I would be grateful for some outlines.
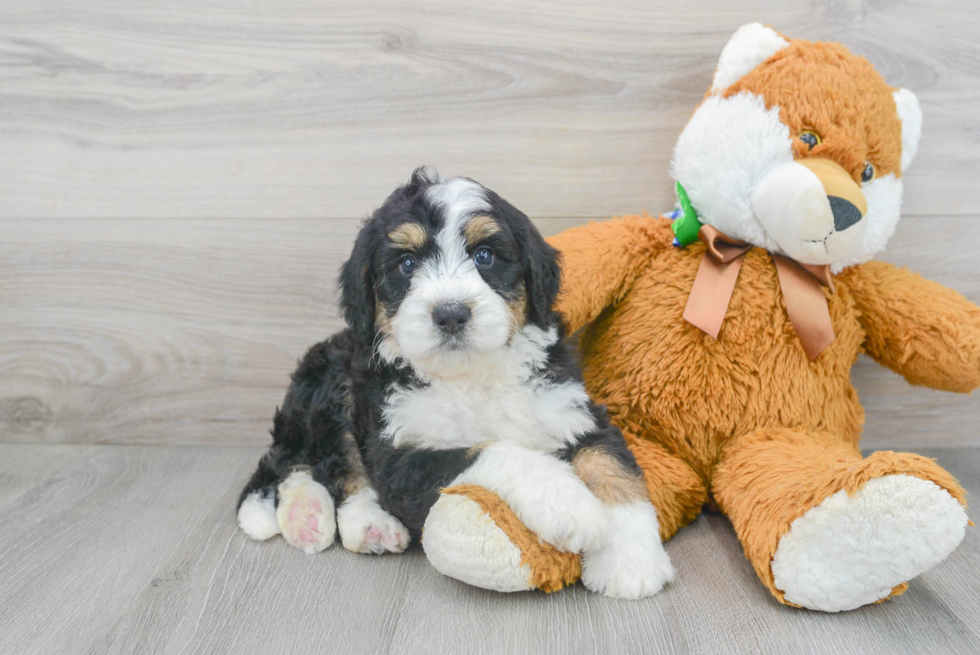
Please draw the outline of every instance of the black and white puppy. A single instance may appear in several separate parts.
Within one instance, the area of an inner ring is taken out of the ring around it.
[[[457,483],[479,484],[500,496],[532,532],[561,550],[583,553],[583,580],[588,587],[614,596],[638,597],[653,594],[672,578],[673,570],[660,542],[657,515],[647,496],[643,475],[618,429],[610,425],[604,408],[590,403],[574,355],[564,343],[560,316],[552,309],[561,284],[558,257],[525,215],[493,192],[466,178],[444,180],[421,168],[364,223],[341,275],[342,309],[349,328],[312,347],[300,363],[272,430],[273,444],[239,498],[239,526],[255,540],[281,533],[289,543],[312,554],[332,545],[337,529],[344,547],[356,552],[400,552],[419,535],[440,488]]]

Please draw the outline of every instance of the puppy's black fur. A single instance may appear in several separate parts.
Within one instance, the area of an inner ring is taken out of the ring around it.
[[[380,435],[384,427],[383,409],[388,389],[396,383],[408,388],[425,386],[409,366],[394,366],[376,355],[378,303],[387,316],[395,315],[409,283],[390,272],[394,254],[384,247],[387,233],[408,220],[428,226],[430,235],[436,233],[445,219],[439,207],[426,202],[425,192],[434,182],[419,168],[407,185],[399,188],[365,221],[340,276],[342,311],[349,328],[312,347],[301,360],[281,408],[276,412],[272,431],[273,443],[239,498],[239,505],[254,491],[268,498],[294,466],[311,466],[313,479],[325,486],[339,508],[348,489],[366,480],[378,491],[380,506],[401,521],[417,542],[428,511],[438,497],[439,489],[450,484],[479,454],[468,448],[430,450],[394,446]],[[503,297],[523,289],[527,322],[546,330],[553,327],[562,333],[560,316],[552,309],[561,284],[558,253],[547,244],[526,216],[490,190],[486,194],[494,217],[506,234],[497,235],[500,267],[483,275],[486,282]],[[555,453],[569,462],[582,447],[602,448],[633,474],[642,475],[619,430],[610,425],[605,408],[589,404],[597,428],[576,443]],[[540,372],[554,383],[582,379],[571,349],[560,339],[547,350],[547,360]]]

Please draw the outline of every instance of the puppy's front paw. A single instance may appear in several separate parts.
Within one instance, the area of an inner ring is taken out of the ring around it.
[[[278,487],[279,501],[276,514],[277,520],[283,536],[287,542],[309,554],[320,552],[333,544],[336,525],[333,500],[325,487],[314,480],[308,471],[292,472]]]
[[[381,508],[377,501],[377,493],[369,488],[346,499],[337,512],[339,532],[343,546],[352,552],[380,554],[385,552],[400,553],[406,549],[410,541],[409,531],[399,520]]]
[[[655,510],[648,502],[643,501],[632,504],[610,507],[610,529],[603,544],[594,550],[587,550],[582,557],[582,581],[588,589],[616,598],[635,599],[652,596],[674,579],[674,570],[660,540],[658,522]]]
[[[541,540],[552,545],[560,551],[577,553],[594,548],[602,541],[607,527],[606,512],[601,502],[575,477],[560,476],[543,482],[534,490],[518,515],[529,529],[536,533]]]
[[[605,511],[601,502],[585,485],[568,463],[550,455],[507,442],[499,442],[486,447],[474,464],[457,478],[453,485],[477,485],[494,492],[505,502],[524,525],[544,541],[561,551],[577,553],[594,547],[601,539],[606,527]]]

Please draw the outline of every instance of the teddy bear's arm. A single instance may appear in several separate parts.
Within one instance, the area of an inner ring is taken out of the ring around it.
[[[562,288],[557,307],[563,315],[568,333],[573,333],[598,317],[606,307],[620,300],[632,285],[634,280],[658,253],[671,246],[673,236],[670,229],[670,221],[664,218],[656,219],[646,216],[629,216],[602,222],[594,222],[567,230],[546,240],[562,254]]]
[[[910,383],[955,392],[968,392],[980,386],[980,308],[956,292],[906,270],[882,262],[872,261],[843,271],[838,278],[847,285],[861,313],[860,321],[866,333],[864,348],[878,362],[904,376]]]

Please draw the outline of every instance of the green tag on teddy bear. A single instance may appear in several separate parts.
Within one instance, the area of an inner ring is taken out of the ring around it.
[[[673,221],[671,226],[677,241],[677,245],[683,247],[698,240],[698,234],[702,224],[699,220],[684,188],[679,181],[675,184],[675,189],[680,207],[681,215]]]

